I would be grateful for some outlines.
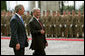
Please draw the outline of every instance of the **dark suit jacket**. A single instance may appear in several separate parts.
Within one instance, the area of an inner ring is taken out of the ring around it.
[[[22,22],[20,18],[15,14],[11,19],[10,22],[11,34],[11,38],[10,42],[9,47],[15,47],[17,43],[20,43],[20,48],[27,47],[28,46],[27,37],[24,24]]]
[[[42,28],[38,21],[33,17],[30,21],[29,24],[30,30],[32,37],[32,42],[30,48],[30,49],[34,50],[38,50],[46,48],[45,47],[45,45],[47,42],[45,38],[45,33],[44,35],[40,33],[40,31]]]

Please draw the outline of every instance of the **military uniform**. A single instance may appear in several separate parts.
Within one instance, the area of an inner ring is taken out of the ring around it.
[[[46,20],[47,22],[46,17],[44,14],[42,17],[41,15],[41,18],[43,25],[45,31],[45,35],[47,38],[47,34],[46,25]]]
[[[51,23],[50,27],[52,27],[50,29],[52,37],[57,37],[56,32],[56,16],[52,16],[51,20],[50,24]]]
[[[63,14],[61,17],[61,22],[60,22],[62,26],[61,29],[61,37],[64,37],[64,33],[65,29],[64,24],[66,23],[64,22],[65,20],[64,16],[65,17]]]
[[[57,37],[61,37],[62,35],[61,29],[62,27],[61,20],[61,16],[56,16],[56,33]]]
[[[72,15],[73,23],[72,31],[73,33],[73,37],[77,37],[77,32],[78,34],[77,30],[78,32],[78,26],[77,28],[78,25],[77,24],[78,20],[76,15],[74,15],[73,17]]]
[[[3,37],[4,33],[4,16],[1,16],[1,34]]]
[[[30,15],[25,16],[27,17],[26,20],[26,28],[27,34],[29,37],[30,34],[29,25],[28,25],[30,20],[32,16]]]
[[[6,18],[6,22],[7,32],[7,36],[10,36],[10,20],[12,16],[13,15],[7,15]]]
[[[4,19],[4,36],[7,36],[7,19],[5,14]]]
[[[22,15],[22,16],[24,23],[25,25],[26,23],[26,19],[27,19],[26,15]],[[26,25],[25,26],[26,28]]]
[[[67,23],[68,25],[67,20],[68,19],[67,15],[64,15],[62,18],[62,24],[63,28],[62,26],[62,32],[64,36],[62,36],[67,38],[68,36],[68,32]]]
[[[2,11],[1,12],[1,30],[2,36],[5,36],[6,34],[6,16],[5,18],[6,14],[6,11],[4,10]]]
[[[52,27],[50,29],[52,37],[57,37],[56,32],[56,11],[52,11],[51,22],[49,23],[51,23],[50,27]]]
[[[72,32],[73,34],[72,29],[72,15],[68,15],[67,18],[68,18],[67,21],[67,26],[68,30],[67,28],[68,33],[68,37],[72,37]]]
[[[82,15],[82,36],[84,39],[84,15]]]
[[[46,16],[46,28],[47,36],[50,37],[51,36],[51,32],[50,28],[52,27],[50,27],[51,23],[51,16],[49,15],[50,16]]]
[[[82,35],[84,32],[84,18],[81,14],[81,16],[78,15],[77,19],[78,17],[78,27],[79,37],[82,37]]]

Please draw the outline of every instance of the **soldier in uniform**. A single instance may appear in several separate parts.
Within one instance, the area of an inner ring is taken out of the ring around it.
[[[29,28],[28,23],[29,25],[29,20],[30,20],[32,16],[30,15],[29,11],[27,11],[26,20],[26,29],[28,37],[30,34]]]
[[[61,21],[62,28],[61,29],[62,37],[66,37],[64,36],[65,34],[66,23],[65,25],[66,21],[65,23],[66,17],[66,12],[64,10],[63,13]]]
[[[72,15],[73,25],[72,29],[73,35],[73,37],[77,37],[78,26],[77,22],[78,24],[78,20],[74,10],[72,10]]]
[[[44,27],[45,27],[45,11],[43,11],[43,15],[41,17],[42,22]]]
[[[78,17],[77,15],[78,21],[78,29],[79,37],[84,37],[82,36],[83,32],[83,30],[82,32],[84,25],[84,18],[82,14],[81,16],[81,11],[79,9],[78,13]]]
[[[8,20],[7,15],[8,11],[7,11],[4,19],[5,23],[4,21],[5,32],[5,36],[9,35],[8,34],[8,29],[7,31],[8,27]]]
[[[65,11],[63,12],[62,21],[62,33],[63,37],[67,37],[66,38],[68,37],[68,31],[67,28],[68,30],[67,25],[68,24],[67,21],[68,18]]]
[[[10,20],[12,16],[11,12],[9,10],[6,14],[6,20],[7,32],[7,36],[10,36]]]
[[[68,11],[67,19],[68,17],[67,22],[67,27],[68,29],[67,28],[68,32],[68,37],[72,37],[72,14],[71,16],[70,11]]]
[[[57,37],[61,37],[62,33],[61,30],[62,25],[61,24],[61,18],[60,13],[61,12],[57,11],[56,22],[56,33]]]
[[[43,23],[45,23],[45,11],[43,11],[43,15],[41,17]]]
[[[51,36],[50,33],[51,35],[50,31],[50,27],[51,17],[50,10],[47,10],[46,17],[46,31],[47,37],[49,37]]]
[[[83,16],[82,21],[83,21],[82,24],[82,36],[84,39],[84,10],[83,8],[83,13],[82,18]]]
[[[4,33],[4,13],[5,12],[1,11],[1,34],[3,37]]]
[[[56,37],[56,11],[53,11],[52,14],[51,25],[49,26],[51,26],[50,30],[53,37]]]
[[[82,21],[83,21],[82,24],[82,36],[84,39],[84,10],[83,8],[83,13],[82,18],[83,16]]]
[[[2,29],[3,35],[4,36],[8,35],[7,34],[6,22],[6,12],[7,11],[3,10],[3,16],[2,17],[3,21],[2,19],[3,23],[2,21],[3,25]]]
[[[46,16],[45,11],[43,11],[43,15],[41,17],[41,21],[42,19],[43,26],[46,32],[45,35],[45,37],[47,33],[46,26]]]

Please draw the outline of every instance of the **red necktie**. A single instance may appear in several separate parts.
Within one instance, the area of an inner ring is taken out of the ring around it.
[[[38,20],[42,28],[43,28],[43,25],[40,20]]]

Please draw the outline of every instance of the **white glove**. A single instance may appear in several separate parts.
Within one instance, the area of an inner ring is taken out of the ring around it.
[[[72,24],[69,26],[72,27]]]
[[[56,27],[55,23],[54,26],[55,27]]]
[[[61,23],[59,26],[62,27]]]
[[[66,27],[66,24],[63,25]]]
[[[74,26],[77,27],[77,25]]]
[[[51,24],[50,27],[52,26]]]
[[[84,26],[85,25],[82,25],[82,29]]]

